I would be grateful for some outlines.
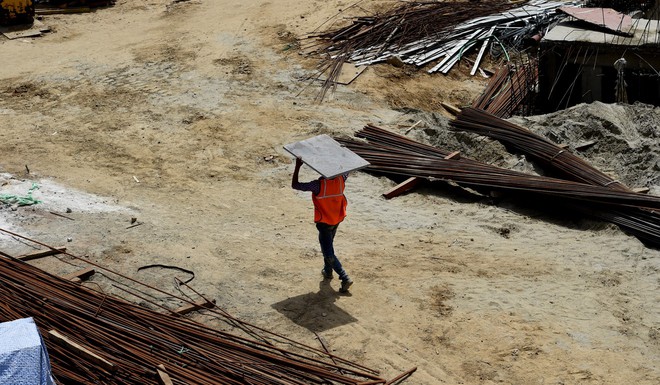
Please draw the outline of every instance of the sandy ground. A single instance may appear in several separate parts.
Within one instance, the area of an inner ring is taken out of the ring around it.
[[[0,193],[24,194],[36,182],[39,205],[0,209],[0,226],[49,244],[67,246],[69,251],[166,290],[174,292],[173,272],[161,269],[137,270],[140,266],[156,263],[179,266],[196,272],[192,285],[237,317],[317,347],[315,332],[325,337],[334,353],[377,369],[388,379],[411,367],[419,367],[407,384],[660,384],[660,254],[610,225],[518,208],[512,202],[500,205],[444,187],[424,189],[386,202],[380,195],[395,183],[387,179],[356,172],[348,182],[349,216],[339,229],[335,249],[356,282],[349,295],[338,295],[338,280],[323,285],[320,276],[322,258],[317,244],[310,197],[289,189],[292,162],[281,145],[319,134],[350,135],[368,121],[403,132],[399,125],[414,122],[404,108],[439,110],[440,101],[463,103],[483,86],[483,80],[399,73],[388,67],[370,68],[349,87],[339,87],[330,101],[314,104],[315,90],[299,80],[311,75],[315,62],[299,56],[294,37],[305,35],[350,2],[301,0],[261,1],[194,0],[173,5],[167,0],[121,1],[114,7],[87,14],[50,16],[43,21],[55,31],[36,39],[0,40],[0,172]],[[84,264],[66,257],[36,260],[32,262],[59,275],[78,269]],[[31,251],[32,246],[2,234],[0,248],[15,255]],[[110,290],[107,275],[97,274],[91,281]],[[312,171],[304,168],[300,179],[316,178]],[[179,306],[176,300],[159,298],[164,305]],[[191,317],[213,324],[203,313]],[[130,228],[132,218],[142,225]]]

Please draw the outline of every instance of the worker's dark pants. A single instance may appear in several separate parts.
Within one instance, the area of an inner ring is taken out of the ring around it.
[[[342,281],[348,279],[348,275],[343,268],[339,260],[334,253],[333,241],[338,227],[338,225],[329,225],[324,223],[318,222],[316,226],[319,232],[319,240],[324,260],[324,273],[329,276],[333,270],[337,273],[339,277]]]

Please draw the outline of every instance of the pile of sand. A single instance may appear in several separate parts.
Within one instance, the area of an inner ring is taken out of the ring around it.
[[[660,191],[660,108],[644,104],[624,105],[595,102],[591,104],[581,104],[566,110],[544,115],[514,120],[519,124],[557,143],[567,144],[575,153],[588,160],[597,168],[631,187],[649,187],[656,196]],[[594,143],[582,149],[575,150],[575,146]]]

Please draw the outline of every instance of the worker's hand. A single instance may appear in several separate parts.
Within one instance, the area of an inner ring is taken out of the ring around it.
[[[298,176],[300,168],[303,163],[301,158],[300,157],[296,157],[296,161],[294,170],[292,176],[292,185],[291,183],[292,188],[296,189],[299,183]]]

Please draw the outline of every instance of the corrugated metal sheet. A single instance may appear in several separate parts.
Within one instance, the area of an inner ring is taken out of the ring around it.
[[[610,8],[587,8],[565,7],[560,7],[559,11],[575,18],[602,28],[605,28],[614,32],[632,35],[633,19],[625,14],[622,14]]]
[[[629,36],[622,36],[619,34],[589,30],[577,27],[573,24],[567,22],[561,23],[549,31],[543,39],[544,42],[577,42],[598,44],[628,46],[660,45],[660,20],[634,19],[630,32],[633,33]]]

